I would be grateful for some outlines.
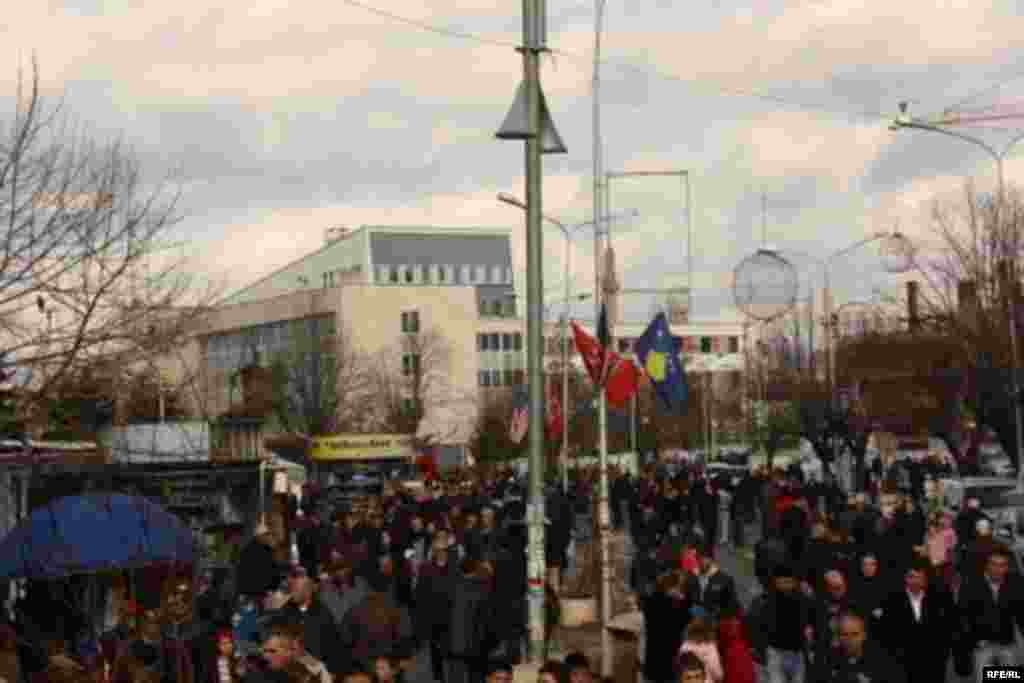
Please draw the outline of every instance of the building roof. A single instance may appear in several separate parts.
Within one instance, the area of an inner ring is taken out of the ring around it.
[[[254,287],[266,282],[277,275],[301,265],[307,261],[333,249],[346,249],[353,240],[374,234],[413,234],[447,236],[509,236],[512,232],[512,228],[478,227],[401,226],[391,225],[363,225],[307,254],[285,264],[234,291],[223,299],[223,304],[232,304],[236,298]]]

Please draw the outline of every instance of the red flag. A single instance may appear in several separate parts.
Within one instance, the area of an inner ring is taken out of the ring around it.
[[[546,416],[546,424],[548,437],[552,440],[558,439],[562,433],[563,419],[562,410],[558,394],[559,386],[553,381],[549,381],[548,386],[548,394]]]
[[[623,405],[638,391],[640,375],[639,370],[631,360],[622,358],[615,353],[608,353],[610,369],[605,389],[606,397],[609,404],[617,407]]]
[[[604,350],[595,338],[582,329],[577,323],[573,322],[572,327],[575,344],[580,353],[588,374],[595,385],[600,387],[604,366]]]

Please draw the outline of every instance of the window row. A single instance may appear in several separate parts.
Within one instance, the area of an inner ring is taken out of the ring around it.
[[[376,283],[381,284],[399,284],[476,285],[480,284],[507,285],[513,284],[513,269],[500,266],[472,265],[428,265],[413,264],[409,265],[379,265],[376,269]]]
[[[682,352],[687,353],[727,353],[732,354],[739,353],[739,336],[704,336],[702,337],[682,337]],[[545,353],[549,355],[561,354],[562,350],[562,336],[545,337]],[[619,353],[633,353],[636,338],[622,338],[615,341]],[[574,341],[571,337],[567,339],[568,351],[571,354],[576,352]]]
[[[515,317],[516,313],[515,299],[511,296],[488,298],[482,298],[479,303],[479,313],[480,317],[503,317],[508,318]]]
[[[477,335],[477,350],[483,352],[492,351],[521,351],[523,348],[523,337],[521,333],[518,332],[514,333],[481,333]]]
[[[516,386],[525,384],[525,371],[521,369],[513,369],[499,370],[496,369],[492,370],[479,370],[478,379],[479,386],[484,387]]]

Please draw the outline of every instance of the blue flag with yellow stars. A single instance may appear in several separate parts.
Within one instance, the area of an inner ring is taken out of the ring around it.
[[[651,322],[636,343],[634,348],[641,366],[652,382],[656,392],[669,410],[685,413],[688,391],[685,373],[680,358],[678,345],[671,334],[665,313],[659,313]]]

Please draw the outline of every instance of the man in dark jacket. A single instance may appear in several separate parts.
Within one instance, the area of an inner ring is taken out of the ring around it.
[[[281,578],[280,569],[274,558],[269,529],[265,523],[261,522],[256,526],[254,538],[241,551],[238,564],[236,569],[238,594],[249,597],[259,598],[278,587]]]
[[[487,656],[495,643],[489,632],[489,628],[494,622],[494,616],[491,612],[491,577],[487,576],[482,563],[474,558],[467,558],[462,565],[462,577],[457,580],[453,594],[451,620],[446,665],[446,683],[479,683],[483,678],[487,662]]]
[[[822,661],[813,678],[817,683],[904,683],[903,669],[874,641],[869,640],[864,618],[855,612],[845,612],[839,616],[839,647],[834,650]],[[919,680],[935,680],[922,678]]]
[[[959,604],[965,632],[963,640],[965,645],[974,649],[975,680],[981,680],[982,668],[998,663],[1004,666],[1014,666],[1019,664],[1015,643],[1014,625],[1024,630],[1024,587],[1020,582],[1020,577],[1009,575],[1009,551],[998,546],[989,555],[983,576],[966,581],[959,596]]]
[[[338,627],[329,610],[318,597],[316,584],[301,565],[295,565],[289,573],[289,586],[290,598],[281,611],[281,617],[297,623],[301,627],[306,651],[324,664],[333,675],[337,676],[344,672],[347,664],[344,660],[344,653]]]
[[[789,565],[779,564],[774,569],[774,574],[768,592],[758,597],[751,607],[749,619],[752,651],[762,664],[762,670],[770,681],[800,682],[805,680],[806,668],[804,652],[810,631],[811,619],[811,609],[807,600],[799,590],[799,583],[796,570]]]
[[[455,563],[449,559],[449,550],[446,537],[442,535],[433,541],[428,562],[422,567],[416,584],[414,604],[415,609],[414,621],[418,638],[421,642],[428,643],[434,680],[445,683],[444,666],[444,658],[448,648],[448,640],[451,622],[453,591],[458,574]]]
[[[881,604],[881,617],[877,641],[888,649],[894,660],[903,664],[906,678],[934,681],[944,681],[957,617],[951,596],[940,587],[929,585],[930,566],[923,560],[917,560],[905,573],[903,590],[894,590]]]
[[[698,550],[699,573],[688,577],[685,590],[691,601],[696,605],[702,608],[707,615],[715,619],[724,610],[739,606],[735,582],[732,577],[722,571],[710,555],[710,549],[706,546],[701,546]]]

